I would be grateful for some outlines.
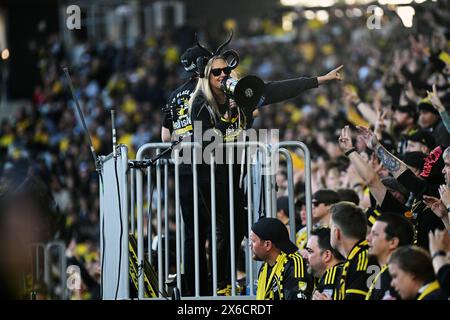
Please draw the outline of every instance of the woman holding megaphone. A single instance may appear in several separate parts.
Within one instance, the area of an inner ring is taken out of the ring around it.
[[[199,78],[194,92],[190,100],[190,116],[195,130],[201,126],[202,133],[211,130],[223,137],[223,142],[235,142],[242,132],[250,128],[253,122],[253,114],[256,108],[292,98],[309,89],[318,87],[322,83],[334,80],[341,80],[340,70],[343,66],[338,67],[324,76],[311,78],[299,78],[273,82],[264,84],[258,77],[250,76],[238,81],[238,77],[234,70],[238,64],[239,59],[237,53],[231,50],[221,53],[222,49],[231,41],[232,33],[228,40],[213,53],[204,47],[197,41],[197,45],[208,53],[209,59],[203,58],[196,62],[199,67]],[[228,165],[218,163],[215,168],[216,186],[216,225],[218,280],[218,294],[229,295],[231,286],[230,259],[229,200],[228,187]],[[235,150],[233,162],[233,183],[235,246],[236,257],[246,231],[246,216],[244,208],[245,200],[243,188],[240,187],[240,178],[242,178],[241,165]],[[198,171],[198,179],[201,189],[205,190],[209,187],[210,181],[209,166],[200,165]],[[227,153],[222,149],[224,158]],[[203,142],[205,148],[209,143]]]

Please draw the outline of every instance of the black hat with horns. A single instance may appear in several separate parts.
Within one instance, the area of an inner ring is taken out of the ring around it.
[[[224,48],[230,43],[233,36],[233,31],[231,31],[229,36],[227,40],[218,47],[214,53],[202,45],[199,41],[196,34],[196,41],[197,47],[203,51],[204,55],[197,58],[196,63],[196,67],[197,67],[200,78],[203,78],[206,65],[209,60],[210,59],[215,56],[218,57],[223,57],[227,61],[229,66],[233,69],[236,68],[239,62],[239,57],[237,52],[233,50],[228,50],[223,53],[221,53]]]

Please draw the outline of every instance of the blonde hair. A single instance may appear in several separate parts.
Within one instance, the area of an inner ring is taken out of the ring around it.
[[[189,101],[189,115],[192,111],[192,107],[193,103],[197,97],[201,94],[205,97],[206,101],[210,107],[215,120],[220,119],[221,115],[219,108],[210,86],[209,79],[212,67],[212,63],[216,60],[220,59],[226,61],[223,57],[219,56],[213,56],[208,62],[205,68],[204,77],[198,79],[195,89]],[[234,70],[231,72],[231,76],[236,79],[240,78]]]

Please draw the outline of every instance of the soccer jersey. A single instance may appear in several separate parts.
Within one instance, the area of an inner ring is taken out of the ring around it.
[[[270,267],[268,263],[264,263],[261,268],[258,277],[257,300],[303,300],[310,299],[313,291],[313,280],[311,276],[306,273],[305,262],[298,252],[292,254],[288,254],[281,252],[278,257],[274,266]]]
[[[344,264],[338,291],[337,289],[333,298],[335,300],[364,300],[367,294],[368,290],[367,280],[370,275],[367,270],[369,264],[368,245],[367,240],[361,240],[354,246],[348,255],[347,259]]]
[[[324,274],[319,280],[315,289],[322,293],[325,293],[331,297],[335,296],[335,292],[339,289],[339,281],[341,276],[342,270],[344,263],[339,263],[326,270]]]

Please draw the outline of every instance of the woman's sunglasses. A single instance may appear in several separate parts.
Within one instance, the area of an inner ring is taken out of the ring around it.
[[[230,75],[232,70],[233,69],[229,66],[228,66],[224,68],[217,68],[211,69],[211,73],[215,76],[217,77],[221,75],[222,71],[223,71],[225,75]]]

